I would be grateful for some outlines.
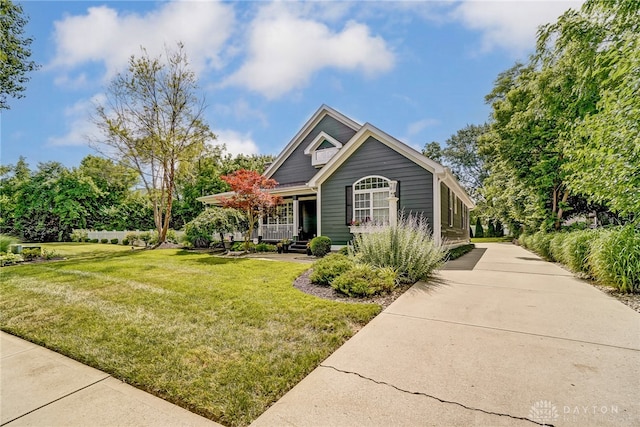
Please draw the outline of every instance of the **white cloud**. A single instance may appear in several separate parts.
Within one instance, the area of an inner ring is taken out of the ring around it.
[[[179,1],[162,4],[159,8],[142,15],[133,13],[121,13],[107,6],[90,7],[85,15],[68,16],[55,23],[54,38],[56,46],[55,55],[48,67],[70,70],[87,63],[103,63],[106,69],[104,78],[108,78],[125,68],[131,55],[140,55],[141,46],[147,49],[149,55],[156,56],[164,52],[165,45],[172,50],[177,42],[184,42],[193,70],[200,71],[207,67],[221,67],[220,53],[233,28],[235,18],[232,6],[223,3],[204,1]]]
[[[213,106],[214,113],[225,116],[231,116],[240,121],[257,121],[264,127],[268,126],[268,120],[266,115],[262,110],[254,108],[244,99],[239,99],[230,104],[217,104]]]
[[[366,76],[371,76],[388,71],[394,66],[395,57],[383,38],[371,35],[369,28],[363,24],[352,21],[347,22],[342,31],[334,31],[326,25],[303,15],[299,8],[285,3],[273,3],[261,9],[249,28],[248,51],[248,58],[238,71],[225,80],[224,85],[240,85],[262,94],[270,99],[277,98],[292,90],[304,87],[313,74],[324,68],[334,68],[344,70],[361,72]]]
[[[536,35],[538,26],[555,21],[562,13],[570,8],[578,9],[585,0],[552,0],[501,1],[467,0],[461,3],[453,9],[451,16],[462,23],[467,28],[481,32],[481,50],[485,52],[497,48],[502,48],[517,54],[522,54],[531,51],[535,46]]]
[[[414,136],[418,134],[428,127],[434,126],[440,123],[437,119],[429,118],[424,119],[410,123],[407,128],[407,134],[409,137]]]
[[[241,154],[247,155],[258,154],[259,150],[257,145],[252,138],[251,133],[242,133],[232,130],[224,129],[215,131],[214,132],[217,136],[215,143],[224,143],[226,147],[226,151],[234,156]]]
[[[98,94],[89,99],[82,99],[64,110],[64,116],[68,131],[65,135],[50,137],[48,139],[48,144],[52,146],[77,146],[88,145],[91,139],[99,137],[100,131],[90,117],[91,112],[95,110],[95,106],[104,102],[105,98],[104,94]]]

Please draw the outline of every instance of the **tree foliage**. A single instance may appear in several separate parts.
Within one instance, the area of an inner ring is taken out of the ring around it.
[[[236,209],[230,208],[210,207],[203,211],[193,220],[186,224],[185,229],[185,234],[186,238],[194,247],[205,248],[209,246],[213,238],[214,233],[219,233],[220,241],[224,241],[224,233],[233,232],[237,230],[244,230],[247,226],[246,218],[242,212]]]
[[[499,75],[487,100],[492,106],[492,120],[489,131],[480,140],[480,153],[491,159],[489,176],[485,181],[481,192],[484,200],[480,207],[492,217],[507,222],[512,230],[521,224],[531,228],[558,228],[568,215],[605,208],[626,216],[640,212],[640,44],[637,34],[640,29],[640,3],[623,0],[589,0],[579,11],[569,10],[554,23],[540,28],[536,53],[527,64],[517,64]]]
[[[10,108],[7,97],[16,98],[23,98],[25,89],[25,85],[29,80],[28,73],[36,70],[39,66],[30,58],[31,54],[30,47],[33,38],[24,36],[24,27],[28,21],[20,4],[16,4],[11,0],[0,0],[0,110]]]
[[[233,208],[243,212],[247,220],[247,228],[245,234],[245,245],[248,246],[252,231],[257,225],[260,218],[271,211],[282,202],[282,197],[272,194],[268,191],[278,185],[274,179],[266,178],[258,172],[242,169],[221,177],[223,181],[229,184],[234,194],[221,200],[221,206]]]
[[[137,171],[153,207],[154,221],[158,234],[158,243],[164,243],[170,224],[177,176],[180,168],[187,169],[204,151],[205,143],[215,138],[203,118],[204,101],[196,95],[197,83],[195,75],[190,69],[184,48],[180,43],[174,52],[166,51],[166,58],[151,58],[144,50],[141,58],[131,57],[128,70],[116,76],[106,90],[107,101],[98,107],[96,121],[104,136],[100,145],[121,162]]]

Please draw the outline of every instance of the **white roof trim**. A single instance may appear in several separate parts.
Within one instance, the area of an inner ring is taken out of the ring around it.
[[[232,196],[235,192],[223,192],[225,193],[220,193],[209,195],[203,196],[196,199],[197,200],[203,203],[210,205],[216,205],[220,204],[220,200],[219,199],[228,197]]]
[[[369,123],[365,123],[360,129],[328,163],[309,181],[307,185],[313,188],[317,188],[337,170],[369,137],[373,137],[382,143],[430,172],[448,185],[470,209],[476,206],[451,173],[449,169],[426,157],[419,152],[379,129]]]
[[[304,149],[304,154],[308,155],[312,155],[315,150],[322,144],[325,139],[337,148],[342,148],[343,145],[338,141],[323,131],[317,135],[317,137]]]
[[[361,125],[339,112],[324,104],[312,115],[312,116],[305,124],[278,156],[267,170],[262,174],[269,179],[291,154],[309,133],[326,115],[331,115],[330,116],[356,131],[361,128]]]

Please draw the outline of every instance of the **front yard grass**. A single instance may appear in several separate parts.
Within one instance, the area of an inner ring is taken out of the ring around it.
[[[324,300],[305,294],[292,287],[293,280],[309,266],[300,264],[248,259],[228,259],[178,250],[133,251],[129,249],[117,251],[115,245],[104,245],[98,257],[90,257],[85,250],[92,245],[47,245],[63,256],[76,257],[63,261],[2,268],[0,328],[107,372],[117,378],[227,426],[247,425],[305,376],[381,310],[377,305],[342,303]]]

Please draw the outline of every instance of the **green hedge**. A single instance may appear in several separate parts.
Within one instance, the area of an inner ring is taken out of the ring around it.
[[[569,232],[549,233],[539,232],[532,235],[521,235],[518,241],[521,246],[531,250],[547,260],[562,263],[574,272],[584,274],[600,282],[614,287],[623,292],[640,292],[640,226],[632,224],[607,229],[589,230],[591,229]]]

